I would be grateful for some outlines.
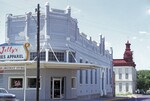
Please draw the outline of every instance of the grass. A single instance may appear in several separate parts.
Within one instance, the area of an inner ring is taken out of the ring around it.
[[[126,93],[128,94],[116,94],[116,96],[128,96],[133,94],[130,93]]]

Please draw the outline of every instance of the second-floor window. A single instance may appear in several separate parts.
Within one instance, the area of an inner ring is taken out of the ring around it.
[[[54,52],[49,52],[48,59],[50,61],[57,61],[56,58],[61,62],[65,61],[64,60],[64,52],[56,52],[52,53]]]
[[[122,79],[122,73],[119,73],[119,79]]]
[[[30,60],[37,60],[37,52],[30,52]],[[40,52],[40,59],[41,61],[45,61],[46,59],[46,52]]]
[[[127,78],[128,80],[128,76],[129,76],[127,72],[125,75],[126,80]]]
[[[84,60],[80,59],[80,63],[83,63],[83,61]]]
[[[75,53],[73,52],[69,52],[69,62],[75,63],[73,62],[75,62]]]

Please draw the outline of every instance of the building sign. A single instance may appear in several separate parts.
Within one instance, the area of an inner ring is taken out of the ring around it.
[[[0,61],[4,61],[17,60],[27,60],[28,58],[29,53],[27,47],[28,47],[31,45],[28,43],[23,44],[25,45],[21,44],[10,44],[7,43],[0,45]]]
[[[0,66],[0,70],[24,70],[25,67],[23,66]]]

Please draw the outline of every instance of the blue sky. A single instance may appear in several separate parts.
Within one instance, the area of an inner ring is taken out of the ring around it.
[[[40,4],[41,8],[41,12],[44,12],[45,2],[49,2],[51,8],[65,9],[69,4],[71,7],[72,13],[72,17],[77,19],[78,21],[78,25],[80,29],[80,32],[83,32],[89,36],[87,37],[91,36],[93,40],[99,42],[99,35],[102,34],[106,39],[107,50],[109,47],[113,47],[114,55],[114,59],[118,58],[122,59],[125,49],[125,43],[129,40],[131,44],[131,48],[134,54],[133,56],[135,62],[137,66],[136,67],[137,70],[145,69],[149,69],[150,71],[150,61],[149,63],[150,57],[150,14],[148,14],[148,10],[150,9],[150,0],[0,0],[0,13],[1,11],[0,18],[0,43],[3,43],[5,38],[5,24],[6,14],[12,13],[14,15],[22,15],[26,13],[24,12],[33,12],[34,14],[34,9],[36,8],[38,3]]]

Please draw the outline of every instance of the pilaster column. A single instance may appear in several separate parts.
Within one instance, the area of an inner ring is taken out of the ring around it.
[[[46,53],[46,62],[48,62],[48,59],[49,55],[48,57],[49,51],[49,49],[45,49]]]
[[[49,13],[49,5],[48,1],[45,5],[45,39],[47,42],[47,36],[49,33],[49,16],[50,18]]]
[[[69,60],[69,50],[66,50],[66,61],[68,64]]]
[[[28,13],[26,13],[26,20],[25,31],[25,35],[24,35],[26,39],[24,40],[29,41],[29,37],[28,33],[29,35],[29,30],[30,18],[32,15],[32,13],[30,12]]]

